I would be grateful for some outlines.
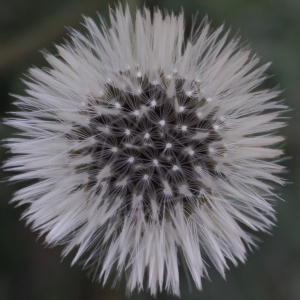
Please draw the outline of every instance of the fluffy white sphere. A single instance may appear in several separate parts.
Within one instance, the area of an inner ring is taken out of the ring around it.
[[[49,245],[65,244],[64,256],[76,247],[74,263],[82,257],[86,260],[85,266],[94,270],[95,278],[105,282],[112,270],[116,270],[118,279],[126,269],[128,291],[141,290],[145,281],[152,295],[164,289],[179,296],[178,252],[183,252],[183,261],[187,266],[197,287],[201,290],[201,279],[206,273],[206,261],[210,261],[223,276],[228,262],[245,261],[246,248],[253,244],[252,237],[240,227],[242,223],[251,229],[265,231],[273,224],[274,216],[272,201],[276,196],[273,191],[273,183],[283,184],[278,175],[283,169],[273,160],[283,153],[273,146],[284,140],[274,132],[285,124],[278,119],[285,108],[276,98],[279,91],[256,88],[263,82],[268,64],[255,69],[258,59],[246,48],[240,47],[238,39],[227,41],[227,32],[222,35],[222,26],[213,32],[205,20],[193,36],[185,40],[183,15],[163,14],[157,9],[152,16],[147,8],[137,12],[133,23],[127,7],[124,12],[120,6],[110,13],[110,27],[102,23],[99,28],[91,18],[85,18],[86,35],[72,30],[71,42],[57,47],[59,55],[44,54],[51,67],[46,69],[31,68],[27,96],[17,96],[16,105],[21,109],[6,123],[23,131],[19,137],[9,139],[7,145],[14,155],[4,165],[9,170],[20,171],[11,180],[38,179],[35,183],[17,192],[12,201],[28,206],[23,216],[46,240]]]

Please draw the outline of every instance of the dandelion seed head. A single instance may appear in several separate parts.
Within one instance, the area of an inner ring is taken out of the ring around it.
[[[268,182],[284,183],[278,176],[282,169],[275,161],[283,152],[275,147],[284,139],[274,133],[285,124],[278,119],[285,108],[276,98],[279,92],[275,90],[255,90],[263,81],[267,65],[255,68],[259,60],[237,44],[239,40],[233,40],[226,44],[226,34],[222,36],[222,28],[211,31],[208,22],[203,22],[196,35],[184,40],[184,15],[167,15],[156,9],[152,17],[147,8],[137,12],[134,25],[127,6],[125,11],[119,5],[110,15],[111,25],[107,27],[102,22],[100,27],[90,18],[85,19],[86,35],[72,31],[72,43],[57,47],[59,56],[44,54],[51,66],[49,70],[30,69],[28,97],[19,96],[17,105],[21,110],[16,117],[7,120],[7,124],[22,130],[22,137],[8,139],[7,145],[15,155],[4,164],[8,170],[22,171],[10,180],[38,179],[36,183],[17,192],[12,201],[29,205],[23,216],[37,230],[46,235],[46,242],[50,245],[65,244],[64,257],[73,249],[77,249],[73,264],[81,259],[86,260],[85,267],[93,270],[95,279],[106,282],[113,269],[118,269],[117,279],[126,271],[128,292],[143,288],[147,276],[147,287],[153,296],[164,289],[179,296],[178,251],[183,253],[184,260],[198,289],[202,288],[201,279],[207,272],[207,261],[214,265],[223,276],[229,262],[245,261],[246,248],[253,245],[252,236],[242,228],[241,222],[253,230],[266,231],[273,223],[274,210],[270,200],[276,197]]]

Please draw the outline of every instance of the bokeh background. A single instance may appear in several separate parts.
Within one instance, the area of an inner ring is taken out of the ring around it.
[[[280,190],[281,197],[286,200],[277,202],[278,222],[271,235],[258,234],[260,240],[259,249],[249,254],[247,263],[236,268],[231,264],[225,281],[212,267],[209,271],[210,279],[203,279],[203,291],[198,292],[192,284],[191,290],[183,272],[181,272],[181,285],[182,299],[251,300],[300,300],[300,186],[300,101],[300,0],[149,0],[144,2],[137,0],[129,0],[129,5],[132,10],[145,4],[152,8],[156,6],[177,12],[184,8],[187,26],[191,26],[193,16],[198,12],[198,22],[207,14],[212,21],[212,25],[215,29],[225,21],[226,28],[232,27],[232,35],[238,32],[242,37],[242,41],[251,45],[253,52],[260,55],[262,63],[273,61],[268,71],[272,75],[265,84],[265,88],[279,85],[283,91],[282,96],[292,110],[288,113],[290,125],[281,131],[286,138],[285,150],[287,159],[283,162],[288,171],[285,175],[288,184]],[[51,249],[43,247],[43,239],[26,227],[24,221],[18,222],[23,208],[14,208],[8,203],[13,194],[22,184],[10,185],[1,181],[0,192],[0,300],[92,300],[100,299],[117,300],[126,299],[124,280],[114,289],[90,281],[85,273],[78,266],[70,267],[71,256],[61,261],[60,253],[62,249],[58,247]],[[96,16],[95,10],[107,19],[109,5],[114,6],[114,2],[109,0],[0,0],[0,118],[6,117],[6,112],[16,109],[12,106],[13,97],[8,93],[24,94],[24,85],[21,80],[29,67],[33,65],[41,67],[47,65],[39,50],[43,48],[55,53],[54,43],[62,43],[68,36],[68,25],[82,30],[82,15]],[[14,133],[11,129],[0,123],[0,137],[5,138]],[[134,292],[131,299],[152,299],[149,294]],[[6,149],[0,147],[0,161],[7,157]],[[158,295],[157,299],[176,299],[164,293]],[[1,169],[0,178],[4,179],[7,175]]]

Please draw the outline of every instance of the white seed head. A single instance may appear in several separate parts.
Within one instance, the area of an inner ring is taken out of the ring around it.
[[[10,180],[37,180],[33,184],[18,191],[12,201],[29,205],[23,217],[44,235],[48,245],[65,245],[63,256],[77,248],[73,263],[86,258],[86,266],[91,268],[98,280],[107,281],[112,272],[119,278],[126,271],[128,292],[143,289],[145,282],[152,296],[164,289],[179,296],[178,251],[181,253],[198,289],[202,289],[201,278],[207,274],[207,263],[214,265],[223,276],[228,262],[245,261],[246,247],[253,245],[252,234],[245,232],[245,225],[251,229],[266,231],[273,223],[274,211],[272,202],[274,198],[273,183],[283,184],[278,175],[283,168],[275,162],[283,152],[275,147],[283,139],[275,133],[285,124],[279,119],[285,108],[276,98],[279,91],[256,89],[263,82],[268,64],[257,68],[258,59],[238,43],[238,39],[226,43],[226,34],[222,37],[222,29],[212,30],[206,20],[192,37],[185,39],[183,14],[173,15],[156,10],[153,15],[145,8],[137,11],[134,25],[128,7],[124,11],[120,5],[110,15],[111,25],[97,25],[91,18],[85,18],[86,35],[72,30],[72,43],[57,46],[58,55],[44,54],[51,67],[47,70],[34,68],[29,71],[28,96],[19,96],[16,104],[20,111],[5,123],[22,131],[22,135],[8,140],[7,144],[13,155],[5,164],[6,170],[21,171]]]

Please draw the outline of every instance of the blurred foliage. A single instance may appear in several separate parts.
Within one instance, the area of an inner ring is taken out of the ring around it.
[[[136,0],[130,0],[129,4],[132,10],[143,5],[176,11],[185,10],[187,27],[191,28],[192,18],[198,12],[197,18],[198,22],[207,14],[214,29],[225,22],[225,28],[232,28],[232,36],[238,32],[242,37],[242,41],[252,46],[253,52],[260,55],[262,63],[273,61],[268,74],[276,74],[267,80],[266,87],[274,87],[279,83],[283,91],[282,96],[292,109],[288,116],[289,126],[281,132],[287,139],[285,147],[287,157],[292,158],[283,162],[289,171],[285,174],[287,184],[280,195],[285,201],[277,201],[276,208],[278,212],[278,222],[271,235],[259,234],[259,249],[249,254],[248,262],[235,268],[231,264],[225,281],[212,267],[209,271],[211,281],[207,279],[203,280],[203,291],[199,292],[192,286],[192,293],[182,269],[182,299],[251,300],[300,300],[300,228],[299,223],[300,203],[298,199],[300,192],[300,141],[299,137],[300,121],[300,103],[298,99],[300,92],[300,17],[300,0],[194,0],[185,1],[173,0],[147,0],[143,2]],[[19,218],[24,208],[15,208],[8,204],[14,191],[23,184],[12,185],[0,182],[1,193],[0,208],[0,300],[58,300],[125,299],[125,285],[123,280],[115,290],[92,282],[78,266],[70,268],[71,256],[61,262],[60,254],[62,249],[58,247],[50,249],[44,247],[42,238],[29,230]],[[66,27],[70,26],[81,29],[82,14],[96,17],[96,10],[106,19],[108,15],[108,5],[114,6],[115,1],[103,0],[0,0],[0,91],[1,99],[0,116],[5,117],[5,112],[14,110],[12,104],[13,98],[8,93],[24,94],[24,85],[21,80],[29,67],[33,65],[41,67],[47,65],[38,49],[46,49],[51,52],[55,52],[54,43],[62,43],[67,36],[68,31]],[[11,135],[13,130],[0,123],[0,138],[5,138]],[[134,293],[131,299],[152,299],[147,293]],[[163,293],[158,295],[157,299],[175,299]],[[0,147],[1,160],[5,160],[8,154]],[[0,170],[0,176],[3,180],[7,175]]]

